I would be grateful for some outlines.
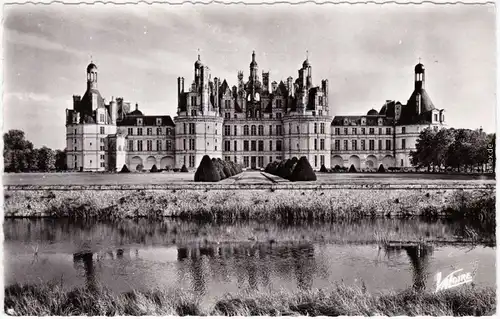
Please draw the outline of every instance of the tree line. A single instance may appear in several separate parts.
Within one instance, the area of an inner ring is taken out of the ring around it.
[[[34,148],[33,143],[25,138],[25,133],[21,130],[11,130],[3,135],[4,147],[3,153],[4,159],[4,172],[41,172],[60,171],[67,170],[66,159],[66,150],[53,150],[45,146],[38,148]]]
[[[418,168],[425,168],[429,171],[438,171],[475,172],[494,172],[496,159],[495,154],[496,134],[487,134],[481,130],[443,128],[437,132],[428,128],[421,132],[416,144],[416,150],[410,153],[412,165]]]

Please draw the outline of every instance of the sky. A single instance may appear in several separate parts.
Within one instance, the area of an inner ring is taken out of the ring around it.
[[[406,103],[413,90],[413,71],[420,58],[426,69],[426,89],[436,107],[445,110],[447,124],[452,128],[482,128],[488,132],[495,132],[496,101],[495,10],[493,5],[288,5],[256,6],[234,5],[55,5],[4,5],[3,62],[3,130],[21,129],[36,147],[46,146],[63,150],[65,146],[65,110],[72,107],[72,95],[84,95],[86,87],[86,68],[91,59],[99,68],[98,88],[107,102],[113,97],[121,97],[135,105],[146,115],[177,115],[177,77],[184,77],[187,87],[193,81],[194,65],[199,49],[202,62],[210,67],[212,76],[227,80],[231,86],[235,84],[240,69],[248,79],[251,54],[255,49],[260,75],[262,71],[270,72],[270,81],[279,81],[291,76],[295,79],[308,50],[314,85],[320,85],[322,79],[329,79],[329,105],[331,115],[361,115],[373,108],[379,110],[386,100],[397,100]]]

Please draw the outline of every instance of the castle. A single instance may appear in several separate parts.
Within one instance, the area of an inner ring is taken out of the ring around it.
[[[314,169],[319,169],[323,164],[327,167],[354,167],[358,169],[376,170],[382,165],[386,167],[410,167],[410,151],[414,150],[420,132],[427,127],[437,130],[445,125],[444,110],[434,106],[425,89],[425,67],[420,63],[416,65],[414,71],[414,90],[406,104],[390,100],[386,101],[379,111],[372,109],[365,115],[353,116],[332,116],[329,104],[328,80],[322,80],[320,87],[312,84],[312,67],[308,58],[304,61],[296,79],[288,77],[285,82],[270,82],[270,72],[262,72],[262,80],[259,75],[255,52],[253,52],[248,80],[244,80],[243,72],[238,72],[236,85],[230,86],[227,82],[216,77],[212,79],[209,67],[203,64],[199,55],[194,64],[194,80],[190,86],[185,86],[184,78],[179,76],[177,89],[178,101],[177,116],[173,119],[166,115],[144,115],[136,104],[133,112],[123,98],[112,98],[107,105],[98,89],[98,68],[93,62],[87,66],[87,90],[83,96],[73,96],[73,109],[66,109],[67,166],[70,170],[91,171],[119,171],[125,164],[130,170],[149,169],[155,164],[159,169],[178,168],[184,165],[191,169],[196,168],[204,155],[233,161],[249,168],[262,168],[271,162],[294,157],[306,156]]]

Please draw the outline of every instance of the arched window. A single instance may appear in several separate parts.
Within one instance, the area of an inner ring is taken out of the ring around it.
[[[257,126],[253,125],[251,127],[251,135],[253,136],[257,135],[256,127]]]
[[[245,125],[244,128],[244,135],[249,135],[249,129],[248,125]]]
[[[259,136],[263,136],[264,134],[264,129],[263,125],[259,125],[258,130],[258,134]]]

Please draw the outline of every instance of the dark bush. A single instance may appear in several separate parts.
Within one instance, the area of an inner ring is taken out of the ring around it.
[[[142,172],[144,168],[142,164],[138,164],[136,167],[136,171]]]
[[[214,164],[214,160],[213,162],[208,155],[204,155],[199,165],[195,174],[194,181],[197,182],[216,182],[220,181],[220,176],[217,169]]]
[[[153,165],[151,169],[150,168],[150,172],[155,173],[153,172],[158,172],[158,169],[156,165]]]
[[[220,180],[222,180],[226,178],[225,174],[224,173],[220,163],[218,159],[214,158],[212,158],[212,161],[217,172],[219,176]]]
[[[167,164],[167,167],[166,165],[164,170],[168,172],[169,170],[170,172],[170,168]]]
[[[173,172],[179,172],[180,169],[178,168],[173,168]]]
[[[221,164],[223,169],[223,171],[226,177],[228,178],[234,175],[231,171],[230,168],[230,163],[225,161],[224,160]]]
[[[180,172],[188,172],[188,170],[185,164],[184,163],[180,170]]]
[[[377,172],[381,173],[385,173],[386,171],[383,165],[384,164],[381,164],[378,169]]]
[[[349,169],[349,173],[356,173],[357,171],[354,165],[352,164]]]
[[[130,171],[127,166],[127,165],[124,164],[120,172],[121,173],[130,173]]]
[[[293,171],[289,179],[291,181],[316,181],[316,175],[310,164],[307,159],[307,157],[303,156],[298,161],[295,166]]]
[[[326,165],[322,164],[320,170],[320,172],[325,173],[329,172],[328,171],[328,169],[324,166]]]

